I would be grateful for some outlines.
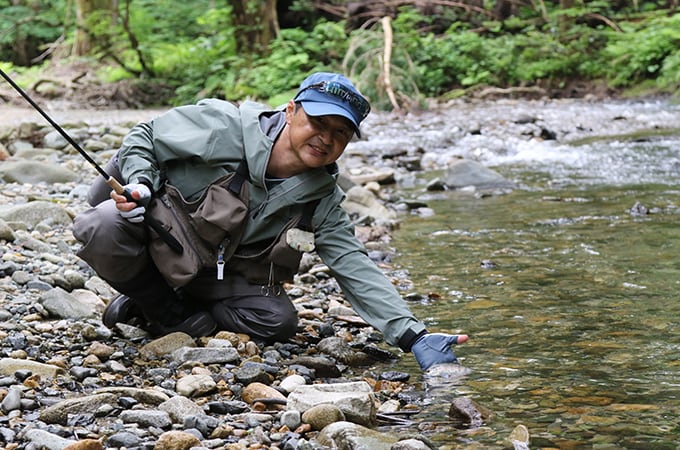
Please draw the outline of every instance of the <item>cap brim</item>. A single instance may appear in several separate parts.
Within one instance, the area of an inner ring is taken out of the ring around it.
[[[308,101],[302,100],[301,103],[306,113],[311,116],[335,115],[347,118],[353,126],[357,137],[361,138],[360,129],[351,112],[341,106],[331,103]]]

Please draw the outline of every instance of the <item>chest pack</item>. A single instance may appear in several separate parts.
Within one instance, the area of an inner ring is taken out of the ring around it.
[[[243,276],[251,283],[269,285],[292,279],[298,268],[303,253],[314,250],[314,237],[311,221],[319,200],[310,201],[304,206],[302,214],[289,220],[273,240],[248,246],[239,246],[248,217],[249,176],[247,164],[244,158],[235,172],[227,174],[209,185],[197,200],[187,201],[176,187],[165,181],[161,190],[155,194],[147,208],[147,213],[160,224],[160,229],[149,228],[150,240],[148,247],[150,256],[168,283],[175,288],[184,287],[200,274],[214,273],[216,280],[221,280],[232,271]]]
[[[251,283],[258,284],[271,288],[278,283],[291,280],[298,271],[303,252],[312,252],[315,247],[312,220],[316,208],[320,201],[316,199],[305,204],[301,215],[291,218],[273,240],[252,245],[239,247],[226,264],[227,270],[242,275]]]
[[[147,214],[151,215],[161,226],[162,230],[149,229],[150,239],[148,247],[150,255],[159,270],[170,285],[177,288],[186,285],[202,271],[211,268],[229,259],[238,246],[248,215],[248,192],[249,188],[247,163],[243,160],[235,172],[227,174],[209,185],[198,199],[191,201],[186,201],[179,190],[168,182],[164,182],[162,187],[153,197],[147,208]]]

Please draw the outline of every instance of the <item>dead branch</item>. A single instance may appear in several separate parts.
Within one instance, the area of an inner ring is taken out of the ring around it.
[[[600,14],[596,13],[588,13],[584,16],[594,18],[600,20],[613,29],[618,32],[622,32],[622,30],[615,22],[608,18]]]
[[[400,111],[401,109],[396,99],[391,83],[390,67],[391,63],[391,55],[393,40],[392,34],[391,19],[389,16],[384,16],[381,22],[384,32],[384,46],[383,69],[383,79],[386,92],[395,111]]]

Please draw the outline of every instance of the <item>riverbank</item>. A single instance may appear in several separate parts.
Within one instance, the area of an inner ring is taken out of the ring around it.
[[[2,219],[0,302],[0,385],[1,397],[0,436],[10,448],[44,444],[47,448],[73,441],[103,441],[107,446],[151,448],[171,431],[182,432],[162,439],[183,438],[206,448],[319,448],[320,429],[294,413],[280,410],[275,400],[260,401],[270,395],[282,402],[297,385],[363,383],[338,386],[361,396],[368,410],[340,410],[358,425],[376,425],[390,447],[393,439],[416,438],[410,449],[427,444],[427,435],[456,432],[453,418],[442,428],[441,424],[419,422],[417,412],[428,406],[428,398],[410,355],[401,355],[382,343],[379,336],[350,309],[320,261],[309,258],[301,275],[287,289],[299,309],[301,326],[294,340],[285,344],[262,348],[244,336],[223,333],[210,339],[188,340],[184,335],[153,341],[132,327],[111,332],[100,323],[103,305],[116,294],[74,255],[78,247],[69,230],[73,215],[86,208],[85,191],[97,174],[83,159],[65,146],[39,116],[26,121],[21,114],[35,114],[25,108],[11,118],[3,113],[0,128],[7,159],[1,165],[4,182],[0,196]],[[521,100],[506,99],[490,102],[459,100],[419,114],[372,114],[367,120],[363,140],[352,143],[341,160],[344,173],[358,182],[377,181],[370,184],[384,206],[403,215],[410,212],[400,193],[401,186],[413,184],[427,171],[444,168],[451,160],[463,157],[488,163],[516,157],[524,144],[629,136],[643,132],[671,133],[679,122],[677,109],[659,108],[655,101]],[[49,112],[102,164],[110,157],[131,124],[154,116],[158,111],[81,111],[50,108]],[[418,297],[409,288],[408,276],[390,265],[390,227],[363,219],[356,228],[374,258],[406,296]],[[252,395],[246,390],[249,385],[272,387]],[[469,350],[467,344],[455,350],[463,358]],[[367,414],[376,422],[351,418]],[[380,409],[370,410],[374,399],[380,403]],[[448,448],[465,448],[454,443]]]

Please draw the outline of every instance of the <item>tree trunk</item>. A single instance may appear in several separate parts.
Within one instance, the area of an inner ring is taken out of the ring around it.
[[[268,47],[269,43],[279,34],[279,30],[276,0],[229,0],[233,13],[235,23],[233,24],[236,32],[237,51],[242,54],[262,55]]]
[[[73,50],[73,54],[77,56],[87,55],[92,50],[94,43],[91,35],[89,32],[89,25],[88,21],[92,15],[97,12],[106,12],[113,20],[118,13],[114,7],[117,6],[117,0],[76,0],[76,25],[77,25]]]
[[[493,13],[495,20],[502,21],[510,17],[514,14],[514,6],[512,0],[496,0],[493,9]]]
[[[571,18],[564,14],[559,17],[559,29],[562,34],[569,30],[573,22]],[[574,0],[560,0],[560,9],[568,9],[574,7]]]
[[[14,64],[22,66],[28,66],[31,64],[31,60],[38,52],[37,45],[28,35],[24,30],[26,28],[30,26],[30,20],[21,19],[16,22],[13,25],[16,31],[12,47],[13,52],[12,61]],[[22,6],[31,7],[37,13],[37,5],[29,4],[22,0],[11,0],[11,6]]]

